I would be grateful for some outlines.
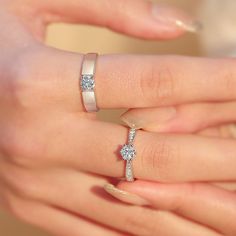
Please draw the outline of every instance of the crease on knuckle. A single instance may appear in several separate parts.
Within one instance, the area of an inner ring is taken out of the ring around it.
[[[144,172],[153,179],[166,182],[167,181],[171,181],[172,177],[172,171],[176,166],[176,160],[178,160],[179,153],[178,149],[174,145],[169,143],[168,141],[163,138],[162,140],[153,143],[153,142],[150,143],[144,147],[142,152],[141,159],[142,164],[141,165]]]
[[[39,71],[42,66],[40,61],[43,53],[45,52],[38,53],[36,48],[35,50],[32,49],[19,54],[14,58],[15,62],[15,66],[11,67],[11,73],[10,78],[8,81],[8,88],[11,94],[12,103],[19,109],[26,109],[33,108],[37,105],[36,101],[39,91],[40,91],[40,87],[38,83],[43,76],[45,77],[45,75],[42,76],[42,72]]]
[[[28,137],[27,135],[22,135],[24,134],[19,135],[20,131],[19,130],[15,130],[15,131],[10,132],[5,136],[4,140],[1,140],[1,145],[2,151],[6,161],[18,166],[27,167],[31,167],[37,165],[35,164],[39,164],[39,160],[42,161],[42,160],[45,155],[45,148],[43,144],[32,137]]]
[[[135,234],[136,235],[137,234],[141,236],[149,236],[154,235],[154,234],[156,231],[156,221],[154,220],[155,218],[155,211],[148,208],[136,208],[135,210],[135,214],[129,215],[124,219],[124,230]]]
[[[157,66],[155,62],[152,62],[141,74],[140,84],[142,96],[149,101],[151,101],[154,106],[157,102],[160,104],[173,97],[175,88],[175,83],[173,74],[173,68],[170,67],[172,66],[166,65],[161,65]]]

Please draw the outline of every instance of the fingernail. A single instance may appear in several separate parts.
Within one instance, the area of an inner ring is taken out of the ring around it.
[[[196,32],[201,30],[202,29],[202,25],[199,21],[195,20],[189,15],[183,11],[179,9],[169,6],[162,5],[153,3],[152,8],[152,14],[155,20],[161,25],[163,25],[164,29],[169,30],[173,30],[173,27],[177,27],[190,32]]]
[[[125,191],[117,188],[114,185],[110,184],[105,184],[104,187],[105,191],[117,199],[130,204],[143,206],[148,205],[150,205],[148,201],[144,199],[139,196]]]
[[[166,108],[143,109],[136,111],[137,110],[132,110],[125,113],[121,116],[121,120],[127,125],[130,127],[136,128],[137,129],[141,129],[146,127],[152,125],[152,124],[160,127],[175,117],[177,112],[175,107],[164,107]]]
[[[236,125],[234,124],[232,125],[229,126],[229,127],[231,134],[232,137],[235,138],[236,138]]]

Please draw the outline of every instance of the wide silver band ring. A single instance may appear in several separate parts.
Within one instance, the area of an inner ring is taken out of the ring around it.
[[[134,128],[130,128],[128,136],[128,140],[127,144],[123,145],[120,151],[121,156],[126,162],[125,174],[126,180],[130,182],[134,181],[133,169],[133,165],[132,164],[133,160],[136,156],[136,150],[134,147],[134,140],[136,135],[136,131],[138,131]]]
[[[84,107],[87,112],[96,112],[99,110],[97,106],[95,90],[95,75],[96,63],[98,55],[99,54],[93,53],[89,53],[85,55],[84,55],[81,72],[80,82],[80,86],[82,91],[82,98]]]

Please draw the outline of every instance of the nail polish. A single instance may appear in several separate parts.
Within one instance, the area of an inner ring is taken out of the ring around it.
[[[153,17],[158,23],[158,24],[162,25],[165,30],[172,29],[174,28],[172,27],[177,27],[189,32],[196,32],[201,30],[202,26],[202,25],[199,21],[195,20],[189,15],[183,11],[179,9],[169,6],[154,3],[152,6],[152,13]]]
[[[165,126],[166,123],[171,120],[176,116],[177,112],[177,111],[175,107],[167,107],[163,108],[148,108],[132,110],[125,113],[121,116],[121,120],[127,125],[132,128],[141,129],[151,125],[157,126]]]

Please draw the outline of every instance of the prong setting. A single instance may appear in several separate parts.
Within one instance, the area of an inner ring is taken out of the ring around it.
[[[133,160],[136,156],[136,151],[133,145],[134,144],[126,144],[124,145],[123,145],[120,151],[121,157],[122,155],[123,160],[128,161],[129,161]]]
[[[134,147],[134,140],[136,135],[136,131],[138,131],[134,128],[130,128],[128,136],[128,143],[123,145],[121,149],[120,150],[120,154],[123,159],[124,160],[126,161],[126,165],[125,172],[126,180],[130,182],[134,181],[133,171],[132,164],[133,159],[135,158],[137,153],[135,148]]]

